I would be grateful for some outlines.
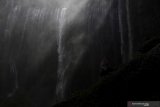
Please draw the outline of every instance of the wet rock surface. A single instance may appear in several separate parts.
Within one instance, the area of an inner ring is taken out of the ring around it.
[[[102,79],[96,86],[83,93],[80,94],[70,100],[61,103],[54,106],[55,107],[90,107],[88,106],[95,107],[105,107],[109,106],[110,107],[121,106],[127,104],[127,101],[157,101],[160,97],[159,91],[160,89],[158,85],[156,83],[160,80],[159,76],[160,66],[159,67],[160,59],[160,44],[158,44],[147,53],[146,53],[141,57],[133,60],[129,63],[118,70]]]

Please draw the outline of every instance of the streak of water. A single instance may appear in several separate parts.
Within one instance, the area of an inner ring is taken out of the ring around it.
[[[15,25],[17,18],[18,20],[17,16],[18,12],[19,12],[20,8],[19,6],[15,6],[14,8],[8,15],[7,21],[6,28],[5,36],[11,36],[11,34]]]
[[[131,61],[133,54],[132,56],[133,52],[133,47],[132,38],[133,40],[132,35],[132,31],[130,19],[129,5],[129,0],[126,0],[126,5],[127,13],[127,17],[128,31],[129,45],[129,58]]]
[[[64,52],[64,48],[62,42],[63,44],[63,36],[62,38],[63,34],[63,29],[65,22],[65,16],[67,8],[63,8],[60,10],[59,21],[59,27],[58,42],[58,56],[59,54],[58,59],[59,64],[57,73],[58,75],[58,81],[56,91],[57,97],[59,97],[58,100],[60,100],[64,98],[64,93],[65,85],[64,80],[65,70],[63,62],[64,57],[63,59],[65,53]],[[59,10],[58,11],[59,13]]]
[[[12,71],[15,79],[14,82],[14,86],[12,92],[11,91],[8,95],[8,97],[12,97],[16,92],[19,87],[18,84],[18,70],[17,72],[16,67],[14,63],[10,65],[11,67],[11,73]]]
[[[119,23],[120,37],[121,41],[120,39],[121,43],[121,51],[122,63],[125,63],[126,59],[125,61],[125,51],[124,47],[125,43],[124,45],[124,39],[123,34],[124,36],[123,28],[122,15],[122,11],[121,7],[122,9],[121,4],[121,0],[118,0],[118,11]]]

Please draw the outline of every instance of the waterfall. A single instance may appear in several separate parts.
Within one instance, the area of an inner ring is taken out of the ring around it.
[[[123,34],[124,36],[123,28],[122,15],[122,11],[121,7],[122,9],[121,4],[121,0],[118,0],[118,11],[119,25],[120,37],[121,41],[120,39],[121,43],[121,51],[122,63],[125,63],[126,59],[125,61],[125,51],[124,47],[125,43],[124,45],[124,39]]]
[[[130,19],[129,5],[129,0],[126,0],[126,4],[127,16],[128,32],[129,44],[129,59],[131,60],[132,59],[133,49],[132,36],[131,26]]]
[[[118,8],[119,24],[120,35],[121,41],[120,39],[121,43],[121,51],[122,63],[125,63],[132,59],[133,50],[132,35],[130,21],[129,5],[129,0],[125,0],[126,3],[124,3],[120,0],[118,0]],[[125,17],[124,14],[125,12],[123,11],[126,11]]]
[[[59,11],[58,9],[59,18],[58,16],[59,24],[59,29],[58,27],[59,31],[58,38],[57,40],[58,44],[58,70],[57,72],[58,78],[56,90],[57,100],[62,100],[64,97],[65,84],[64,77],[65,73],[64,62],[64,58],[65,52],[64,54],[63,39],[63,30],[65,22],[65,16],[67,8],[63,8]]]

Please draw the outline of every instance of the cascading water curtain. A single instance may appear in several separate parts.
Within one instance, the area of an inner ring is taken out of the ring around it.
[[[128,32],[129,44],[129,59],[131,60],[133,56],[133,42],[132,31],[130,17],[130,13],[129,4],[129,0],[126,0],[126,4],[127,16]]]
[[[14,1],[11,1],[11,7],[13,7],[13,10],[9,12],[9,14],[7,18],[6,31],[4,34],[6,38],[7,37],[9,38],[7,48],[9,53],[9,57],[7,58],[9,58],[10,72],[13,76],[14,80],[13,79],[13,84],[14,84],[11,92],[8,93],[7,97],[12,97],[16,92],[19,87],[18,78],[18,70],[16,69],[16,65],[15,61],[13,57],[14,57],[12,54],[12,50],[10,50],[10,45],[11,45],[10,41],[11,43],[11,38],[13,34],[15,25],[17,20],[18,20],[18,15],[20,12],[21,7],[17,5],[14,6],[15,2],[14,4]],[[10,4],[8,2],[7,0],[6,6]],[[18,57],[19,53],[15,56],[15,58]],[[20,46],[22,45],[20,44],[19,44]],[[19,52],[21,51],[20,49]]]
[[[119,24],[119,29],[121,41],[121,51],[122,63],[125,63],[132,59],[133,49],[133,45],[132,41],[133,41],[132,35],[132,31],[130,19],[129,1],[130,0],[118,0],[118,8]]]
[[[119,25],[120,38],[121,44],[121,51],[122,63],[125,63],[126,62],[126,58],[124,57],[126,57],[125,52],[126,54],[125,49],[124,37],[124,33],[123,30],[124,32],[123,26],[122,15],[122,11],[121,0],[118,0],[118,11]]]
[[[64,53],[65,55],[64,50],[64,48],[62,42],[63,44],[63,36],[62,38],[63,34],[63,30],[65,22],[65,16],[67,9],[68,8],[61,8],[63,9],[58,9],[58,17],[57,17],[59,21],[59,33],[57,39],[58,37],[57,43],[58,41],[58,70],[57,72],[58,78],[56,90],[57,100],[60,100],[64,98],[65,83],[64,79],[65,71],[64,67],[64,63],[63,58],[64,60]]]
[[[90,45],[89,42],[92,41],[94,33],[98,32],[98,31],[103,24],[103,21],[105,21],[106,14],[107,15],[112,3],[112,0],[107,0],[109,1],[104,0],[100,1],[94,0],[84,0],[80,1],[80,2],[75,0],[71,0],[68,7],[67,5],[61,7],[64,7],[56,10],[58,22],[58,35],[57,39],[58,47],[58,64],[57,77],[58,75],[56,90],[56,94],[57,100],[58,102],[63,100],[66,96],[65,95],[66,88],[66,84],[68,81],[66,75],[68,72],[69,67],[72,66],[72,69],[75,68],[85,52],[87,47]],[[66,42],[64,39],[65,33],[65,25],[69,23],[75,24],[74,23],[75,20],[76,21],[77,25],[73,25],[76,27],[74,28],[79,28],[79,30],[75,36],[73,38],[76,40],[74,41],[78,40],[78,42],[70,42],[73,46],[74,49],[73,50],[69,50],[65,48],[65,44]],[[84,40],[88,42],[89,43],[83,44],[83,43]],[[74,73],[71,70],[70,74]],[[81,26],[83,26],[83,28],[82,30]],[[74,64],[72,62],[73,60]],[[77,17],[80,16],[82,17]],[[86,29],[84,29],[85,28],[86,26]],[[78,46],[78,50],[77,48]]]

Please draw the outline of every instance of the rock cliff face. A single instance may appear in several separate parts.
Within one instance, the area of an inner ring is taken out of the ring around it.
[[[126,106],[128,100],[129,101],[157,101],[160,97],[159,91],[160,89],[158,85],[158,81],[160,81],[159,75],[160,67],[159,65],[160,61],[160,42],[159,44],[152,48],[151,50],[144,54],[140,57],[133,60],[129,63],[121,68],[119,70],[112,73],[104,78],[92,88],[80,94],[65,102],[63,102],[54,106],[55,107],[108,107],[123,106],[121,105]]]

